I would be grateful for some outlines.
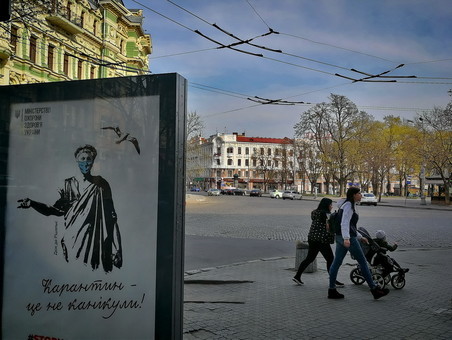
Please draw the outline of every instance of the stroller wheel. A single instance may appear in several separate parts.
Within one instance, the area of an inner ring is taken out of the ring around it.
[[[373,275],[372,273],[372,278],[374,282],[380,286],[380,288],[384,288],[386,284],[385,279],[382,275],[378,273],[374,273]]]
[[[401,289],[405,287],[406,281],[404,275],[396,274],[392,276],[391,282],[392,286],[396,289]]]
[[[350,278],[352,282],[356,285],[360,285],[364,283],[365,280],[361,275],[360,271],[357,267],[350,272]]]

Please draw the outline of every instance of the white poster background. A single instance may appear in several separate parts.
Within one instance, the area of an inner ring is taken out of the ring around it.
[[[159,96],[94,99],[77,101],[14,104],[11,108],[11,119],[9,149],[3,308],[3,339],[51,338],[62,339],[150,339],[154,336],[158,186],[159,120]],[[86,144],[94,146],[98,152],[91,174],[102,176],[110,185],[122,241],[123,264],[120,269],[114,267],[111,272],[105,273],[101,264],[96,271],[81,261],[64,261],[60,243],[64,230],[64,216],[45,216],[32,209],[18,209],[18,200],[25,198],[52,205],[59,199],[58,190],[64,188],[64,179],[81,175],[74,157],[75,149]],[[140,154],[129,140],[121,141],[115,131],[104,127],[119,127],[124,136],[127,132],[139,142]]]

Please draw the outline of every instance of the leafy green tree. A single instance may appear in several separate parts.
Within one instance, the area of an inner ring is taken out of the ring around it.
[[[423,112],[418,118],[418,126],[420,126],[422,133],[422,147],[419,148],[424,163],[427,169],[431,174],[440,176],[443,182],[446,204],[450,204],[450,191],[452,180],[452,105],[451,101],[445,108],[436,107],[431,111]]]
[[[336,169],[334,177],[338,182],[341,195],[345,194],[347,180],[353,177],[355,170],[355,161],[352,156],[354,152],[353,148],[354,144],[353,141],[359,140],[363,135],[362,125],[364,121],[371,119],[367,113],[358,111],[356,105],[344,96],[332,94],[329,97],[329,103],[321,103],[316,105],[305,112],[301,115],[300,120],[294,127],[296,137],[300,138],[311,135],[315,140],[320,153],[328,159],[335,165]]]

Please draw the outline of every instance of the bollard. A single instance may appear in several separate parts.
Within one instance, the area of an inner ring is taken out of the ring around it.
[[[306,258],[308,253],[309,247],[308,243],[306,242],[297,241],[296,246],[295,268],[295,270],[298,270],[299,264]],[[317,271],[317,259],[313,259],[315,260],[310,264],[308,266],[305,270],[304,273],[312,273]]]

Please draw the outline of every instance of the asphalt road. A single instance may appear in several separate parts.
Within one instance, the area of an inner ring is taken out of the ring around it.
[[[311,212],[318,204],[319,200],[282,201],[265,197],[231,196],[209,197],[203,193],[199,193],[205,200],[187,204],[186,213],[185,270],[189,270],[229,264],[263,258],[295,255],[295,241],[306,240],[311,221],[310,216]],[[367,228],[372,234],[379,229],[384,229],[390,241],[399,243],[400,248],[440,248],[452,246],[452,210],[444,211],[419,208],[412,200],[407,203],[404,199],[392,199],[392,205],[364,206],[357,207],[360,217],[359,225]]]

